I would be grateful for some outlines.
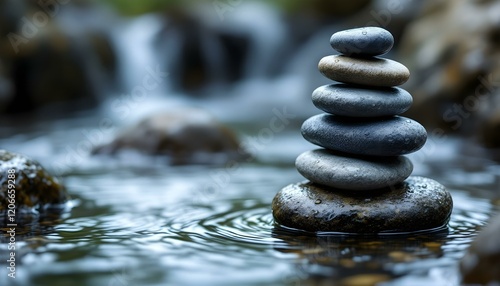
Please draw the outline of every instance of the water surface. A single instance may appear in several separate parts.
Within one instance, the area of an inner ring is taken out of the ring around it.
[[[292,124],[286,130],[259,144],[254,151],[256,157],[231,168],[208,166],[167,166],[162,159],[152,160],[132,155],[118,159],[92,158],[80,153],[73,154],[83,139],[82,130],[92,130],[100,116],[87,115],[80,118],[42,122],[30,125],[3,127],[1,143],[2,148],[30,155],[61,176],[72,197],[72,210],[59,218],[48,218],[19,230],[17,255],[18,261],[16,280],[8,278],[5,267],[0,268],[0,284],[5,285],[299,285],[358,285],[362,283],[384,285],[459,285],[457,263],[478,231],[499,208],[500,169],[497,164],[486,157],[464,155],[462,141],[450,138],[412,158],[415,164],[415,175],[428,176],[441,182],[451,191],[455,204],[449,227],[435,232],[403,235],[365,236],[331,235],[315,236],[291,232],[274,225],[270,205],[275,193],[285,185],[303,180],[294,168],[293,161],[300,152],[313,148],[301,138],[296,126]],[[254,136],[266,125],[265,121],[238,127],[245,136]],[[7,245],[2,242],[0,253],[3,262],[7,254]]]

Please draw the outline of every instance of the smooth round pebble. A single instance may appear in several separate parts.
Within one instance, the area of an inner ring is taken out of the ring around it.
[[[330,39],[330,43],[333,48],[339,52],[348,56],[375,56],[387,53],[394,46],[394,39],[391,33],[382,28],[376,27],[362,27],[364,28],[359,28],[340,31],[333,34]]]
[[[361,155],[384,156],[395,156],[407,154],[417,151],[426,143],[427,135],[425,128],[417,122],[408,118],[397,116],[382,118],[374,122],[372,119],[362,118],[344,117],[326,114],[320,114],[307,119],[303,124],[301,130],[303,137],[308,141],[319,146],[329,149],[342,152]]]
[[[449,220],[453,206],[452,197],[441,184],[433,180],[422,177],[409,177],[406,181],[391,188],[383,189],[376,193],[372,192],[362,195],[355,192],[348,192],[308,182],[288,185],[277,193],[272,203],[273,215],[277,223],[285,227],[314,232],[371,233],[390,233],[407,232],[436,229],[445,226]]]
[[[404,83],[409,79],[410,73],[406,67],[400,63],[392,60],[379,58],[354,58],[341,55],[325,56],[320,61],[318,66],[319,70],[323,75],[332,80],[345,83],[373,86],[380,86],[387,87],[400,85]]]
[[[413,166],[410,160],[404,156],[386,157],[354,157],[324,149],[319,149],[305,152],[298,156],[295,165],[300,174],[311,181],[315,183],[331,187],[349,190],[364,190],[379,189],[400,183],[410,176],[413,170]]]
[[[411,95],[403,89],[395,87],[370,89],[359,86],[355,86],[344,84],[333,84],[319,87],[312,93],[312,101],[316,107],[328,113],[342,116],[359,117],[375,117],[397,115],[402,113],[408,110],[412,104],[413,100]]]

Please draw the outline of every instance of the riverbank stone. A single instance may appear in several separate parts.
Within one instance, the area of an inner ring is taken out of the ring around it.
[[[460,262],[460,270],[463,278],[462,282],[468,285],[491,285],[487,283],[500,282],[500,244],[498,243],[500,235],[500,214],[492,219],[490,221],[486,226],[476,237],[469,248],[467,252]],[[494,286],[498,284],[490,284]]]
[[[384,158],[380,157],[355,157],[339,153],[324,149],[318,149],[305,152],[298,156],[295,165],[300,174],[314,183],[336,188],[352,190],[364,190],[377,189],[391,186],[402,182],[412,174],[413,166],[410,160],[403,156],[397,156]]]
[[[37,162],[23,155],[9,152],[4,150],[0,150],[0,217],[6,216],[10,205],[13,201],[16,208],[16,215],[23,213],[32,213],[32,211],[43,211],[52,208],[62,208],[64,203],[68,201],[69,197],[63,185],[59,183],[57,179],[53,177]]]
[[[379,86],[388,87],[401,85],[409,79],[410,73],[408,69],[402,64],[392,60],[380,58],[355,58],[342,55],[333,55],[324,57],[320,61],[318,67],[320,72],[326,77],[332,80],[345,83],[372,86]]]
[[[445,226],[449,220],[453,204],[451,196],[442,185],[432,179],[411,176],[401,184],[374,192],[369,192],[364,194],[322,186],[309,182],[288,185],[275,196],[272,203],[273,215],[277,223],[285,227],[313,232],[370,233],[394,233],[436,229]]]
[[[344,84],[332,84],[319,87],[312,93],[312,101],[316,107],[328,113],[341,116],[358,117],[376,117],[396,115],[403,113],[409,109],[413,101],[412,97],[408,92],[403,89],[395,87],[383,88],[365,88],[361,86],[355,86]]]
[[[395,156],[407,154],[417,151],[426,143],[427,135],[425,128],[415,121],[401,116],[396,116],[384,118],[374,121],[370,119],[344,117],[326,114],[320,114],[307,119],[303,124],[301,129],[303,137],[310,142],[325,148],[342,152],[362,155],[383,156]]]
[[[364,27],[362,28],[358,28],[340,31],[331,35],[330,42],[332,48],[345,55],[350,56],[375,56],[387,53],[394,46],[394,39],[391,33],[382,28],[376,27]]]

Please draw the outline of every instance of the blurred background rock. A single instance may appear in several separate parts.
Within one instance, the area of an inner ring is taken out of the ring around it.
[[[264,111],[286,105],[299,121],[317,112],[310,102],[310,93],[319,85],[328,83],[317,71],[317,62],[323,56],[334,53],[326,40],[336,30],[362,26],[381,26],[392,32],[396,39],[396,45],[390,57],[407,65],[412,73],[410,81],[404,86],[414,97],[414,105],[407,115],[423,123],[430,130],[443,130],[477,140],[492,148],[500,148],[500,100],[498,88],[500,81],[500,1],[488,0],[467,1],[463,0],[418,1],[414,0],[291,1],[279,0],[268,1],[232,0],[202,1],[110,0],[104,1],[58,0],[0,0],[0,31],[3,35],[0,45],[0,111],[4,117],[21,112],[23,116],[43,113],[59,116],[79,110],[93,110],[130,92],[141,80],[146,66],[169,72],[167,82],[154,92],[158,97],[148,97],[145,103],[137,108],[137,113],[150,113],[147,107],[163,105],[170,106],[178,104],[201,107],[227,121],[258,121]]]

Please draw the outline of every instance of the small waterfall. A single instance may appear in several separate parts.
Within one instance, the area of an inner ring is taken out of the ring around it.
[[[120,74],[123,84],[122,90],[130,91],[144,79],[146,67],[158,68],[169,73],[164,84],[149,93],[146,100],[133,103],[134,112],[124,119],[135,118],[158,109],[173,108],[181,106],[200,107],[212,113],[224,121],[249,121],[268,120],[272,115],[272,108],[286,108],[298,118],[304,118],[315,113],[315,108],[310,102],[310,94],[322,79],[317,70],[317,62],[323,56],[331,52],[328,43],[324,43],[325,34],[331,33],[332,28],[323,30],[304,44],[298,52],[294,49],[293,33],[278,10],[266,3],[250,1],[242,2],[220,16],[211,4],[199,5],[194,9],[171,12],[167,14],[149,14],[117,24],[116,43],[121,64]]]

